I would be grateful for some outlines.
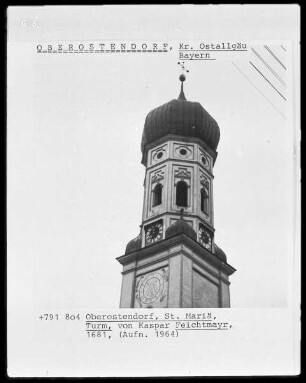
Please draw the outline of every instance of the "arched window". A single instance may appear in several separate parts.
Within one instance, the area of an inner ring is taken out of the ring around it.
[[[209,207],[208,202],[209,198],[208,193],[206,189],[202,188],[201,191],[201,211],[206,214],[209,214]]]
[[[161,204],[162,202],[162,185],[159,183],[154,187],[153,192],[153,207]]]
[[[177,184],[176,189],[176,205],[184,207],[187,207],[187,198],[188,188],[187,184],[183,181],[179,181]]]

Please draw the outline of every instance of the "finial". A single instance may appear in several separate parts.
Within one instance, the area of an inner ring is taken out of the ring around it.
[[[185,98],[183,87],[183,83],[186,79],[186,76],[184,74],[185,70],[187,73],[189,72],[184,65],[184,62],[178,62],[178,65],[180,65],[182,69],[182,73],[179,77],[179,79],[181,82],[181,90],[180,94],[178,98],[180,100],[185,100],[186,102],[186,96]]]
[[[181,218],[183,218],[184,209],[182,208],[181,207],[180,212]]]
[[[179,78],[180,81],[183,82],[186,80],[186,76],[183,74],[181,74]]]

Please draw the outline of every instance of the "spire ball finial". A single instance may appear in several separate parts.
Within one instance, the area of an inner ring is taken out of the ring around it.
[[[183,74],[182,73],[179,77],[179,79],[182,83],[183,82],[186,80],[186,76]]]
[[[181,66],[182,72],[180,76],[179,75],[179,79],[181,82],[181,90],[180,94],[178,98],[180,100],[186,101],[186,96],[185,98],[183,87],[183,83],[186,79],[186,77],[184,73],[185,71],[188,72],[189,72],[184,65],[184,62],[179,62],[177,63]]]

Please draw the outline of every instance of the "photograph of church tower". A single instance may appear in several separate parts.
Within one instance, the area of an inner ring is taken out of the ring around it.
[[[213,169],[217,156],[217,148],[220,137],[220,130],[218,124],[202,106],[199,102],[188,101],[185,96],[183,86],[186,77],[183,73],[179,78],[181,82],[181,90],[178,99],[174,99],[152,110],[146,117],[141,143],[142,157],[142,164],[146,167],[142,221],[139,235],[127,244],[125,254],[117,258],[123,267],[120,308],[215,308],[230,307],[229,276],[236,271],[227,261],[227,256],[216,244],[214,238]]]

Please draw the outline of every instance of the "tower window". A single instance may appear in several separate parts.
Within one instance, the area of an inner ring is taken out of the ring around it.
[[[153,192],[153,207],[161,204],[162,202],[162,185],[159,183],[154,187]]]
[[[177,183],[176,190],[176,205],[184,207],[187,207],[187,199],[188,187],[185,181],[180,181]]]
[[[210,213],[209,212],[208,199],[208,193],[206,189],[202,188],[201,191],[201,211],[206,214]]]

